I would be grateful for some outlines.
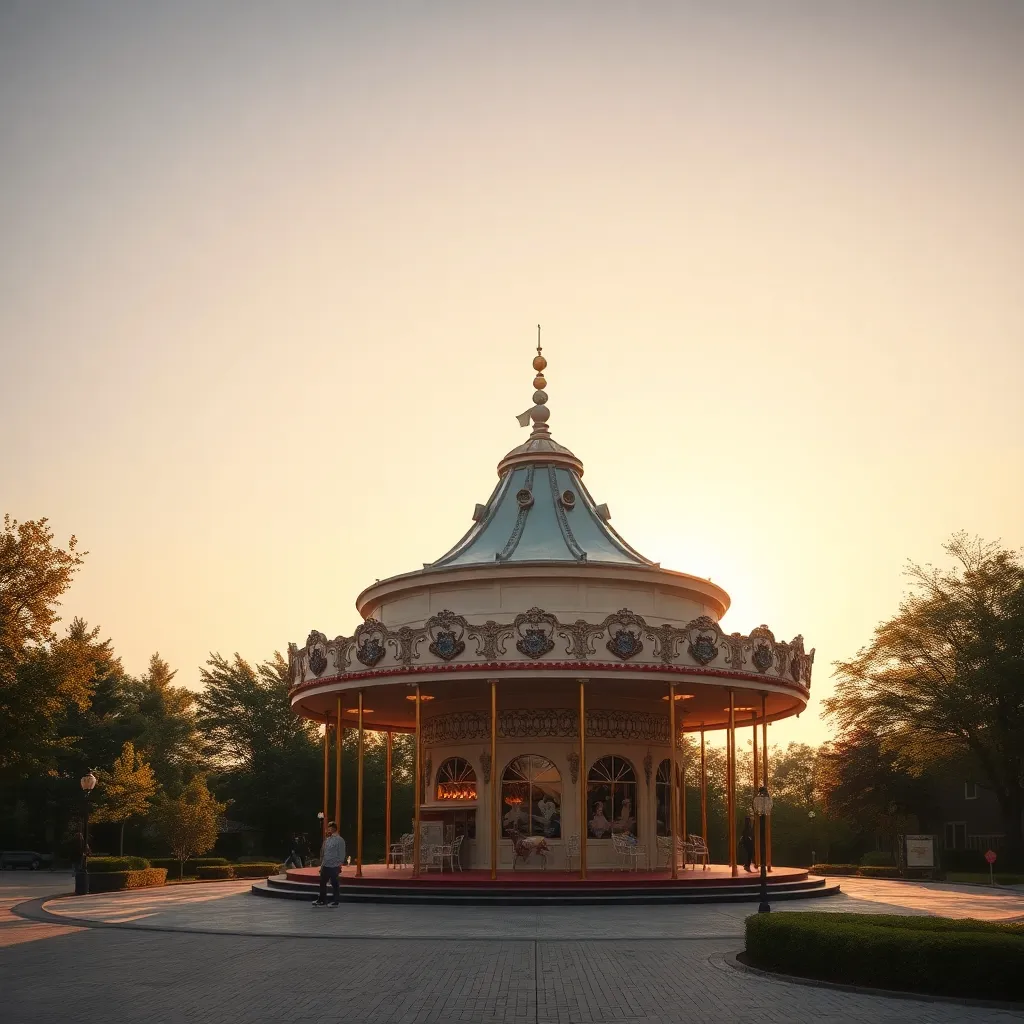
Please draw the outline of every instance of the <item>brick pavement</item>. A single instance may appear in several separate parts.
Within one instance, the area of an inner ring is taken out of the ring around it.
[[[724,964],[723,957],[737,948],[736,940],[502,941],[331,940],[203,935],[119,929],[86,929],[41,943],[0,949],[0,1014],[5,1024],[182,1024],[186,1022],[266,1024],[429,1024],[449,1022],[488,1024],[584,1024],[625,1021],[778,1024],[782,1021],[861,1024],[939,1024],[1022,1021],[1024,1013],[852,994],[747,976]]]

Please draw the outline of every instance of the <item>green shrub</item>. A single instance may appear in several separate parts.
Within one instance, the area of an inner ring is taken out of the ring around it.
[[[239,878],[261,878],[280,873],[282,869],[282,865],[274,862],[248,862],[234,864],[234,877]]]
[[[134,889],[161,885],[165,884],[167,872],[162,868],[145,868],[137,870],[114,871],[90,873],[89,881],[90,893],[98,893]]]
[[[87,861],[89,873],[120,872],[142,870],[151,867],[151,862],[144,858],[133,856],[122,857],[118,856],[90,856]]]
[[[860,862],[861,866],[882,867],[895,867],[891,853],[886,851],[869,851],[862,856]]]
[[[195,875],[198,867],[217,866],[222,866],[229,863],[227,859],[218,857],[210,858],[197,858],[186,860],[184,864],[184,873],[186,877]],[[150,864],[155,867],[165,867],[168,871],[168,877],[173,880],[180,880],[180,862],[175,858],[152,858]]]
[[[1024,925],[928,917],[801,912],[754,915],[746,919],[746,958],[757,967],[835,982],[953,996],[1011,1000],[1020,998],[1020,975],[1024,959]]]
[[[894,867],[870,866],[858,867],[856,874],[862,877],[879,878],[898,878],[902,877],[898,869]]]
[[[855,875],[858,871],[860,866],[853,864],[825,864],[819,863],[811,866],[810,871],[811,873],[823,875]]]
[[[204,865],[196,868],[196,877],[201,880],[222,879],[229,879],[234,877],[234,870],[232,866],[228,864],[222,865]]]

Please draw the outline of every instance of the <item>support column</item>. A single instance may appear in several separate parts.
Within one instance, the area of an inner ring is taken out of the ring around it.
[[[391,857],[391,827],[392,805],[392,768],[393,746],[393,733],[389,730],[386,735],[386,751],[385,772],[386,776],[385,801],[385,843],[386,865],[390,865]]]
[[[496,880],[497,876],[499,839],[499,829],[500,771],[497,759],[497,699],[497,680],[490,680],[491,696],[490,735],[491,775],[490,809],[491,813],[490,827],[491,837],[490,875],[491,880]]]
[[[357,839],[356,862],[356,877],[362,877],[363,828],[364,758],[364,695],[362,689],[358,693],[358,738],[357,783]]]
[[[337,717],[335,739],[335,803],[334,818],[340,835],[341,829],[342,779],[343,739],[344,733],[342,721],[342,698],[339,694],[336,703],[336,711]]]
[[[766,696],[762,694],[762,781],[764,786],[768,788],[768,750],[767,733]],[[771,818],[769,814],[766,818],[766,842],[764,856],[768,872],[772,872],[771,843]]]
[[[679,774],[679,781],[680,835],[684,845],[688,840],[687,810],[686,807],[686,750],[685,749],[680,757]]]
[[[413,851],[413,863],[412,878],[419,878],[421,841],[420,830],[421,778],[421,699],[420,686],[416,683],[415,692],[415,756],[414,789]]]
[[[587,784],[588,772],[586,756],[586,719],[585,696],[585,679],[579,679],[579,742],[580,746],[579,793],[580,827],[580,880],[587,880],[587,833],[588,829],[587,820]]]
[[[707,848],[707,782],[706,759],[705,729],[702,722],[700,734],[700,796],[701,818],[701,834],[705,848]],[[703,870],[707,870],[707,864],[704,864]]]
[[[753,739],[752,743],[753,777],[753,796],[757,795],[759,788],[758,738],[758,723],[756,709],[752,715],[752,727]],[[759,830],[754,828],[754,854],[753,858],[754,866],[760,868],[760,847]]]
[[[736,849],[737,844],[735,806],[735,786],[736,776],[735,753],[735,692],[730,688],[729,695],[729,708],[727,766],[728,793],[727,798],[728,818],[729,856],[730,873],[732,877],[737,877],[738,871]]]
[[[675,683],[669,683],[669,691],[670,763],[670,784],[671,788],[669,833],[671,837],[671,852],[670,856],[671,876],[673,880],[678,879],[678,872],[676,851],[679,838],[677,830],[678,802],[678,776],[676,749],[675,705]]]
[[[329,817],[329,753],[331,733],[329,717],[325,720],[324,729],[323,772],[323,813],[321,843],[326,837],[326,830]]]

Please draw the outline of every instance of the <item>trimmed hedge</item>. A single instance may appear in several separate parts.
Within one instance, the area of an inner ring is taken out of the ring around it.
[[[138,870],[113,871],[90,873],[89,880],[90,893],[99,893],[134,889],[155,886],[161,886],[165,884],[167,872],[165,868],[147,868]]]
[[[856,875],[860,869],[859,865],[851,864],[826,864],[818,863],[811,866],[809,870],[814,874],[829,875]]]
[[[1024,925],[939,918],[806,912],[758,914],[746,918],[746,960],[760,968],[834,982],[952,996],[1001,1000],[1019,1000],[1021,996],[1020,976],[1024,965]]]
[[[228,865],[228,859],[217,857],[211,858],[197,858],[186,860],[184,866],[186,877],[193,874],[199,867]],[[179,872],[180,862],[175,858],[152,858],[150,862],[151,866],[166,868],[168,872],[168,877],[175,880],[179,880],[181,876]]]
[[[861,866],[882,867],[895,867],[894,861],[891,853],[886,851],[869,851],[862,856],[860,862]]]
[[[861,877],[878,878],[901,878],[899,870],[893,866],[863,866],[857,869],[856,874]]]
[[[940,854],[942,867],[947,871],[966,872],[987,873],[988,865],[984,858],[983,852],[975,849],[944,849]]]
[[[145,858],[133,856],[89,856],[87,863],[90,873],[124,872],[128,871],[143,870],[152,866],[150,862]]]
[[[228,864],[223,865],[204,865],[196,868],[196,877],[201,880],[222,879],[229,879],[234,877],[233,867]]]
[[[233,869],[235,878],[261,878],[280,873],[282,869],[282,864],[274,862],[249,862],[235,864]]]

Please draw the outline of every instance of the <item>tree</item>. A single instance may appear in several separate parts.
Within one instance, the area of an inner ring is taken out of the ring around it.
[[[876,732],[882,749],[893,752],[899,763],[913,769],[952,757],[968,755],[999,800],[1011,851],[1019,857],[1024,846],[1024,566],[1018,553],[958,533],[944,547],[957,564],[946,570],[910,563],[907,570],[913,588],[895,616],[877,627],[872,642],[850,661],[837,663],[835,696],[825,701],[825,710],[846,730]]]
[[[224,812],[226,805],[217,801],[210,793],[204,779],[197,775],[177,798],[162,796],[153,807],[152,818],[158,834],[175,858],[179,860],[179,877],[184,877],[183,868],[184,862],[191,857],[208,852],[215,845],[218,834],[218,819]]]
[[[292,832],[307,830],[319,806],[322,749],[317,726],[294,713],[288,697],[288,665],[279,653],[255,667],[236,654],[232,661],[213,653],[200,675],[205,687],[196,697],[197,723],[205,742],[205,752],[215,770],[210,782],[218,796],[231,802],[233,816],[262,831],[269,842],[283,847]]]
[[[123,746],[121,755],[115,760],[112,771],[100,771],[100,790],[102,802],[94,814],[94,821],[99,822],[109,821],[120,824],[119,854],[124,854],[124,827],[127,820],[132,817],[145,815],[149,807],[150,800],[156,792],[156,784],[152,768],[135,749],[131,741],[126,741]]]

